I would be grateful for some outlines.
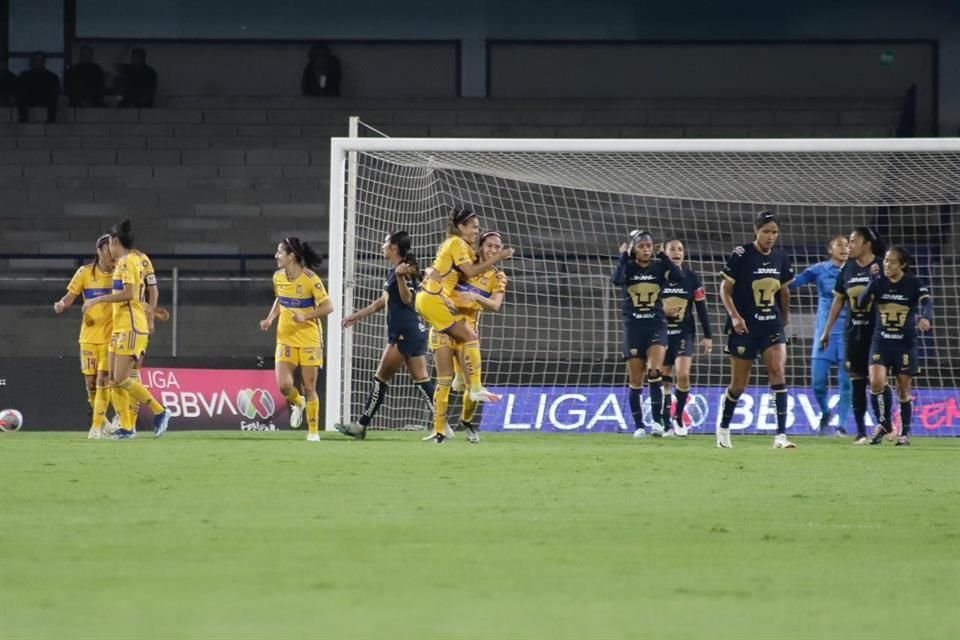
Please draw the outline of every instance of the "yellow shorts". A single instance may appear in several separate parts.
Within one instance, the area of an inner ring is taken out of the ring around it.
[[[446,347],[456,350],[457,344],[455,340],[448,335],[433,328],[431,328],[428,337],[428,347],[430,351],[435,351],[441,348]]]
[[[275,358],[276,362],[283,362],[292,364],[295,366],[323,367],[323,358],[322,347],[296,347],[277,343]]]
[[[149,341],[149,336],[135,331],[122,331],[113,333],[109,352],[119,356],[129,356],[138,360],[145,355]]]
[[[83,376],[93,376],[101,371],[105,372],[109,371],[109,349],[110,343],[99,344],[89,343],[80,343],[80,349],[81,371]]]
[[[463,315],[456,312],[452,306],[442,294],[434,294],[421,290],[416,297],[416,312],[434,329],[441,332],[451,327],[455,323],[464,319]]]

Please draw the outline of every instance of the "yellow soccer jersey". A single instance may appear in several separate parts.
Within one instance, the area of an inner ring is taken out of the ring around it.
[[[476,330],[483,308],[479,303],[467,300],[460,294],[470,292],[489,298],[496,293],[505,293],[507,286],[507,276],[502,272],[494,267],[464,282],[457,283],[452,297],[458,309],[467,319],[470,326]]]
[[[112,273],[97,270],[95,264],[81,266],[71,280],[67,287],[68,292],[83,299],[88,300],[112,293],[113,277]],[[92,307],[90,311],[83,316],[78,343],[105,344],[109,343],[112,330],[112,318],[113,312],[110,304],[99,304]]]
[[[320,278],[313,271],[305,269],[293,280],[289,279],[284,269],[274,272],[273,281],[275,294],[279,303],[279,319],[277,327],[277,343],[294,347],[318,347],[322,345],[322,336],[320,320],[316,319],[306,322],[296,322],[293,318],[294,312],[310,313],[330,298]]]
[[[135,249],[130,252],[135,255],[140,264],[143,281],[146,286],[153,286],[157,285],[157,279],[154,267],[149,257],[144,253]]]
[[[131,301],[113,303],[113,332],[134,332],[145,334],[149,332],[143,303],[145,288],[141,258],[132,251],[118,260],[113,275],[113,286],[114,292],[123,290],[128,283],[134,285],[134,297]]]
[[[424,290],[433,293],[442,293],[448,296],[452,294],[461,276],[459,267],[465,264],[475,262],[476,256],[474,249],[465,241],[456,235],[445,240],[438,249],[432,268],[441,278],[439,290],[436,281],[429,278],[424,280]]]

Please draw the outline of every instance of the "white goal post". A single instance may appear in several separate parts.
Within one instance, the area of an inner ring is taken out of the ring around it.
[[[378,291],[387,267],[373,255],[387,229],[410,225],[421,266],[429,264],[441,233],[445,206],[473,205],[481,216],[506,227],[506,243],[517,248],[518,258],[506,264],[508,277],[516,266],[522,300],[506,311],[526,320],[505,320],[500,332],[530,342],[538,333],[538,306],[530,300],[537,278],[524,281],[525,265],[541,259],[581,262],[582,271],[592,269],[602,293],[588,303],[610,315],[601,330],[609,345],[609,371],[623,371],[616,354],[619,343],[616,291],[602,283],[608,275],[601,249],[608,246],[610,259],[629,228],[649,227],[662,237],[679,234],[694,244],[711,235],[710,258],[691,262],[703,278],[712,305],[718,304],[715,274],[722,265],[715,257],[752,237],[749,222],[756,211],[767,207],[786,212],[785,238],[803,228],[805,249],[793,259],[797,272],[825,257],[814,250],[813,235],[825,243],[834,233],[846,233],[882,208],[889,242],[927,246],[924,233],[946,217],[949,224],[934,255],[923,256],[934,293],[938,331],[934,339],[937,383],[957,373],[960,347],[949,340],[948,330],[960,326],[957,256],[959,231],[951,223],[960,203],[960,139],[485,139],[352,137],[331,139],[328,289],[335,308],[327,321],[325,419],[327,429],[356,415],[383,344],[383,319],[370,319],[364,337],[345,339],[342,317],[370,303]],[[580,233],[578,225],[598,211],[595,227],[584,233],[584,258],[532,240],[537,232],[549,232],[547,211],[554,205],[565,211],[557,233]],[[583,371],[586,360],[568,361],[560,356],[528,366],[534,369],[572,367],[571,382],[597,385],[601,375]],[[393,428],[424,421],[414,417],[416,398],[392,398],[403,418],[391,418],[390,400],[380,410]],[[704,366],[704,375],[723,376],[726,360],[714,355]],[[817,305],[815,292],[799,295],[801,317]],[[713,312],[714,342],[723,347],[722,316]],[[356,265],[371,265],[360,283]],[[392,210],[404,213],[396,221],[388,219]],[[599,336],[599,325],[583,330]],[[796,375],[790,385],[807,384]],[[802,322],[795,332],[811,332]]]

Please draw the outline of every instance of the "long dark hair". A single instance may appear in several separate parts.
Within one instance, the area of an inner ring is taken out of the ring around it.
[[[389,243],[397,247],[398,253],[401,258],[401,261],[411,266],[414,270],[414,278],[419,276],[420,269],[417,261],[412,251],[412,239],[409,233],[405,230],[398,230],[390,233],[388,237]]]
[[[886,251],[897,253],[903,266],[903,271],[907,272],[911,271],[912,264],[913,260],[911,255],[907,249],[899,245],[893,245]]]
[[[109,234],[111,238],[116,238],[124,248],[129,250],[133,248],[134,244],[134,237],[130,220],[125,218],[119,223],[113,226],[110,230]]]
[[[448,225],[447,232],[449,236],[460,236],[459,225],[463,224],[472,218],[477,216],[477,214],[467,207],[454,207],[451,212],[448,221]]]
[[[295,260],[301,265],[308,268],[314,269],[321,264],[323,260],[307,242],[302,241],[296,237],[287,237],[280,243],[285,252],[294,254]]]
[[[96,269],[99,260],[99,251],[104,245],[108,244],[111,236],[109,233],[100,236],[97,240],[95,246],[95,252],[92,266],[95,273]]]
[[[886,249],[885,244],[880,237],[874,230],[867,226],[858,226],[852,231],[862,238],[866,242],[870,244],[871,250],[875,257],[882,257],[884,254]]]

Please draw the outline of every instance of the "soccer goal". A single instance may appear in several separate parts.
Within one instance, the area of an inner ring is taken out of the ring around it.
[[[632,229],[648,228],[658,241],[679,238],[686,244],[686,264],[701,275],[708,297],[714,335],[714,351],[693,358],[693,395],[684,418],[695,430],[712,431],[728,369],[718,273],[735,245],[752,240],[755,213],[768,207],[781,215],[781,246],[790,254],[797,272],[826,259],[827,241],[860,225],[872,226],[890,243],[903,244],[915,255],[917,273],[932,286],[936,317],[933,331],[922,337],[923,374],[917,381],[916,433],[960,435],[960,412],[956,400],[960,368],[957,211],[960,204],[960,139],[866,139],[670,140],[333,138],[331,172],[329,290],[336,307],[328,323],[326,417],[327,427],[358,415],[386,340],[384,317],[373,317],[347,331],[340,328],[341,318],[380,297],[388,266],[379,251],[385,235],[402,227],[414,237],[414,252],[426,267],[445,236],[445,221],[451,206],[470,206],[480,215],[482,228],[498,230],[517,256],[501,264],[510,281],[502,312],[484,315],[480,326],[485,385],[506,395],[503,403],[484,407],[483,429],[599,431],[621,430],[630,423],[624,394],[611,404],[625,385],[618,290],[609,283],[619,247]],[[791,391],[791,430],[803,434],[819,413],[809,389],[817,291],[812,285],[793,294],[787,381]],[[396,378],[372,428],[420,428],[430,423],[404,372]],[[775,425],[765,397],[766,376],[758,366],[733,428],[762,430]],[[831,376],[831,403],[838,401],[835,377]]]

